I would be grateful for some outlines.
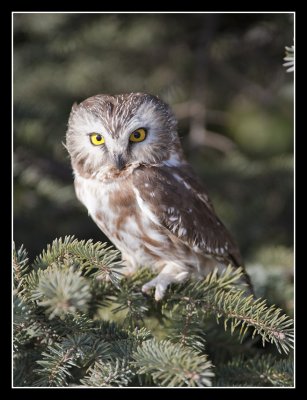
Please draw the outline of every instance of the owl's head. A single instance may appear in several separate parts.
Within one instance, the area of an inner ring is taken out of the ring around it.
[[[66,146],[71,158],[74,170],[83,175],[91,175],[107,168],[112,168],[120,170],[132,164],[154,164],[168,161],[175,155],[181,154],[181,148],[177,132],[177,121],[168,105],[155,96],[141,93],[133,93],[118,95],[96,95],[85,100],[78,105],[74,103],[69,119],[66,137]]]

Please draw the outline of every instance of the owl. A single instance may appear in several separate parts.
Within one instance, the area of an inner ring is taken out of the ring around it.
[[[149,267],[155,274],[155,278],[143,285],[142,291],[147,293],[154,289],[156,301],[162,299],[168,286],[172,283],[182,282],[189,278],[201,279],[216,267],[221,271],[230,264],[236,267],[243,266],[239,250],[231,235],[217,216],[205,189],[184,156],[177,131],[177,121],[170,107],[156,96],[143,93],[131,93],[118,95],[96,95],[85,100],[78,105],[74,104],[69,118],[66,139],[66,146],[71,158],[76,196],[81,201],[96,224],[121,252],[125,273],[132,274],[140,267]],[[249,283],[247,273],[244,279]]]

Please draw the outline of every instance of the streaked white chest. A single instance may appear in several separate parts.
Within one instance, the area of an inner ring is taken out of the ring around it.
[[[103,216],[106,223],[108,219],[112,220],[113,218],[112,213],[107,209],[109,201],[110,194],[112,190],[117,190],[117,184],[112,185],[113,187],[98,182],[94,179],[87,179],[77,176],[75,179],[75,189],[77,197],[85,206],[88,210],[88,214],[95,220],[95,216],[100,212]]]
[[[146,246],[146,237],[160,244],[165,241],[165,237],[155,229],[155,224],[158,224],[158,220],[148,211],[144,210],[145,205],[141,203],[138,194],[134,192],[130,185],[122,181],[109,183],[104,183],[91,179],[87,179],[77,176],[75,179],[75,188],[78,199],[84,204],[87,209],[89,214],[102,231],[106,234],[119,250],[133,258],[137,264],[152,264],[154,261],[144,249]],[[159,246],[154,246],[149,245],[151,251],[157,254],[157,256],[162,254]],[[116,203],[120,197],[125,201]]]

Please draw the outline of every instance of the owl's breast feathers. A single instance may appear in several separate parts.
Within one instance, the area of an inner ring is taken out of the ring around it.
[[[227,262],[235,266],[243,266],[239,250],[236,244],[228,231],[216,215],[212,204],[202,184],[201,184],[188,164],[184,164],[179,167],[150,167],[142,166],[134,170],[133,177],[133,181],[134,189],[137,194],[138,201],[146,205],[159,222],[167,231],[169,236],[174,236],[189,247],[195,252],[210,256]]]

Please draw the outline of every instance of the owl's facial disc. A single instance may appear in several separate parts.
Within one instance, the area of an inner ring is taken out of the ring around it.
[[[70,116],[66,140],[67,148],[70,154],[74,170],[83,176],[96,176],[98,172],[105,173],[108,169],[121,171],[129,166],[157,164],[163,162],[170,162],[174,154],[181,158],[181,147],[176,128],[176,119],[168,105],[156,97],[148,94],[140,93],[131,93],[120,95],[97,95],[87,99],[78,105],[74,105]]]

